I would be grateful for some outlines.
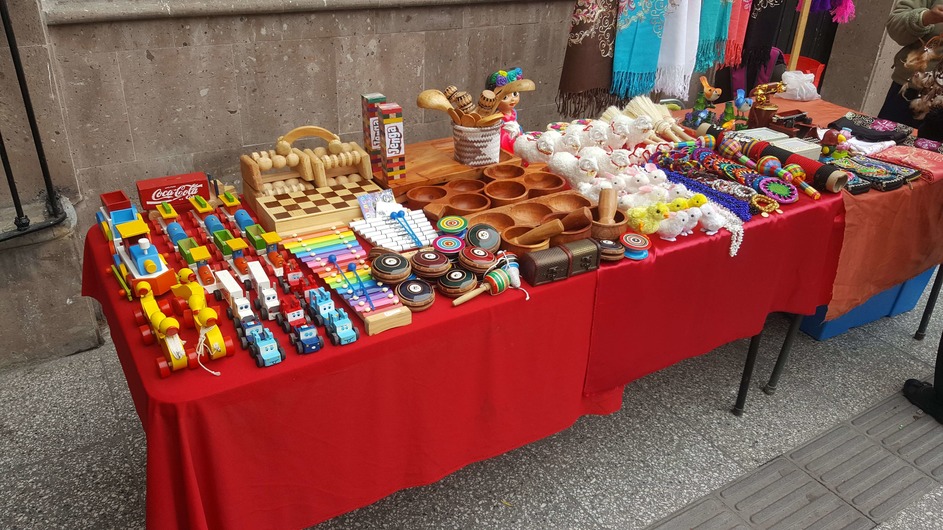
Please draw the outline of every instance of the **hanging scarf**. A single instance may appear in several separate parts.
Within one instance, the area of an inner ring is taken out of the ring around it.
[[[665,17],[669,9],[677,7],[681,0],[619,0],[611,93],[623,98],[629,98],[649,93],[654,89],[660,47],[663,33]]]
[[[752,3],[751,0],[734,0],[731,10],[731,16],[728,31],[728,38],[723,63],[724,66],[738,66],[741,62],[743,46],[746,32],[750,18],[751,7]]]
[[[670,8],[666,16],[658,60],[654,89],[668,96],[683,99],[687,98],[690,87],[691,77],[695,67],[699,30],[699,22],[702,0],[681,0],[677,8]]]
[[[556,102],[558,111],[562,116],[571,117],[599,116],[607,107],[614,105],[620,107],[625,103],[616,96],[609,93],[612,77],[614,41],[616,32],[617,0],[577,0],[571,19],[571,25]]]
[[[780,32],[781,23],[786,7],[786,0],[755,0],[753,6],[745,36],[741,65],[754,68],[758,68],[769,60],[771,50]]]
[[[733,0],[702,0],[700,15],[700,21],[699,40],[697,46],[697,61],[694,69],[698,72],[705,72],[715,65],[724,61],[724,56],[728,35]]]

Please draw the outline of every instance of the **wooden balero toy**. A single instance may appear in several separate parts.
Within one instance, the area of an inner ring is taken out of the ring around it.
[[[365,193],[380,191],[380,187],[374,183],[369,156],[363,148],[354,142],[342,142],[336,134],[317,126],[304,126],[297,128],[278,138],[273,150],[256,152],[240,156],[240,167],[244,185],[243,191],[246,201],[256,213],[262,226],[267,230],[283,233],[304,232],[314,228],[346,223],[361,216],[360,208],[357,197]],[[311,137],[327,141],[327,146],[302,149],[294,145],[298,140]]]

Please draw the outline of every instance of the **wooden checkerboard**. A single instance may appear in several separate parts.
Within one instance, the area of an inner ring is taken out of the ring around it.
[[[263,227],[269,231],[275,231],[283,236],[295,232],[303,232],[315,228],[337,224],[345,224],[362,216],[357,199],[359,195],[378,191],[382,189],[370,180],[356,183],[339,184],[329,187],[323,187],[269,196],[256,196],[255,201],[255,210]]]

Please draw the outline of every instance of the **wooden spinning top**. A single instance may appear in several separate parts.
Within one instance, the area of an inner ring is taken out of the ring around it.
[[[411,267],[410,262],[400,255],[396,253],[388,253],[378,256],[371,264],[373,278],[393,284],[401,282],[411,274]]]
[[[621,242],[615,241],[608,239],[601,239],[596,241],[598,242],[600,247],[600,258],[605,261],[620,261],[625,258],[625,248]]]
[[[447,256],[436,250],[421,250],[413,255],[410,260],[412,268],[416,275],[422,278],[434,280],[446,274],[452,267],[452,263]]]
[[[474,289],[478,284],[478,280],[474,274],[461,268],[454,268],[442,277],[438,279],[438,286],[443,295],[452,298],[458,297]]]
[[[648,257],[651,246],[651,242],[649,238],[644,235],[628,232],[622,235],[620,240],[625,250],[625,257],[637,261],[645,259]]]
[[[459,253],[459,264],[467,270],[479,275],[482,275],[489,271],[489,269],[493,268],[497,260],[495,255],[491,252],[482,248],[467,246]]]
[[[435,293],[431,285],[426,281],[419,279],[411,279],[398,284],[395,290],[396,294],[404,306],[408,307],[413,312],[418,312],[423,311],[431,307],[435,299]]]

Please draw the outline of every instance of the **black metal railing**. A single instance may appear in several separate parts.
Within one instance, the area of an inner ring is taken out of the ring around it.
[[[26,113],[45,185],[47,217],[44,221],[32,224],[25,212],[17,190],[15,179],[3,141],[2,132],[0,130],[0,161],[5,172],[15,211],[14,230],[0,233],[0,242],[60,224],[66,217],[58,193],[54,189],[35,116],[6,0],[0,0],[0,14]]]

